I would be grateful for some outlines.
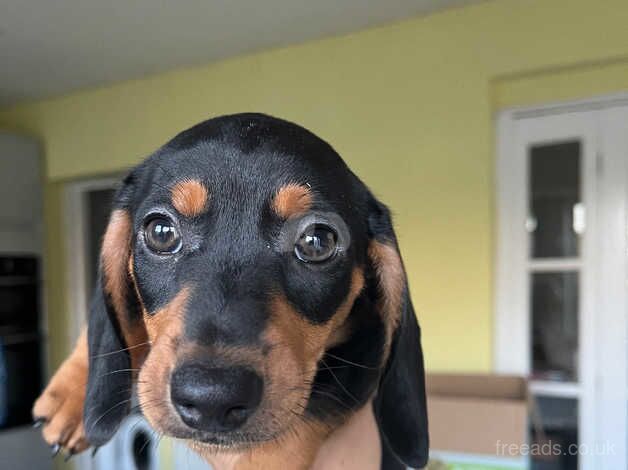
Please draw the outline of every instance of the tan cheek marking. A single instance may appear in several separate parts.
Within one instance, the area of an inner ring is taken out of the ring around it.
[[[364,286],[364,275],[361,270],[355,269],[352,275],[351,288],[346,298],[329,321],[321,325],[312,324],[302,315],[282,296],[276,296],[272,302],[272,320],[267,332],[267,340],[272,344],[281,344],[280,357],[273,361],[276,365],[273,372],[278,375],[289,374],[307,382],[313,377],[318,362],[334,337],[334,333],[344,324],[356,299]]]
[[[209,198],[209,194],[207,188],[200,181],[193,179],[186,179],[175,184],[171,189],[171,201],[176,210],[183,215],[189,217],[199,216],[206,208]]]
[[[401,315],[401,305],[405,282],[405,275],[402,262],[399,254],[397,250],[394,246],[376,241],[371,241],[368,251],[375,268],[378,280],[381,297],[379,304],[379,309],[383,317],[384,324],[386,329],[386,337],[385,352],[387,356],[391,343],[393,334],[399,324]]]
[[[285,298],[281,297],[276,298],[274,304],[274,316],[283,334],[284,338],[288,338],[291,344],[301,345],[305,359],[311,359],[314,353],[326,348],[331,335],[344,324],[350,312],[354,302],[364,287],[364,275],[362,270],[356,268],[353,272],[350,289],[345,299],[328,322],[321,325],[316,325],[309,322],[303,315],[299,314]]]
[[[189,288],[185,287],[172,299],[170,303],[153,315],[144,314],[144,319],[151,344],[151,350],[140,372],[138,387],[138,393],[140,404],[147,419],[157,430],[166,428],[172,414],[169,407],[169,376],[175,365],[177,344],[183,333],[185,308],[189,297]]]
[[[315,325],[310,323],[301,315],[295,310],[285,297],[281,296],[277,296],[273,301],[272,305],[273,317],[272,328],[277,331],[278,342],[284,342],[295,355],[299,363],[303,364],[309,361],[315,360],[317,349],[321,348],[327,336],[329,328],[328,324],[320,325]]]
[[[109,297],[118,321],[127,347],[131,348],[132,367],[137,368],[146,352],[132,347],[146,342],[146,334],[141,322],[131,322],[127,311],[128,281],[129,272],[126,263],[132,263],[132,258],[130,254],[132,231],[132,223],[129,214],[124,210],[117,209],[112,212],[103,240],[101,252],[101,258],[103,274],[103,288]]]
[[[353,272],[350,290],[345,300],[338,309],[332,318],[332,330],[325,344],[325,349],[328,349],[344,341],[351,334],[351,325],[345,322],[352,308],[355,301],[364,287],[365,282],[363,271],[356,268]]]
[[[144,315],[144,320],[150,341],[155,341],[162,335],[174,337],[179,337],[182,331],[185,308],[189,295],[189,288],[184,286],[166,306],[159,310],[155,314],[149,315],[147,311]]]
[[[293,183],[291,183],[279,189],[272,200],[272,206],[277,215],[283,218],[288,218],[305,213],[312,207],[312,194],[308,187]]]
[[[329,336],[326,342],[325,347],[326,350],[330,349],[345,342],[351,335],[353,329],[353,325],[349,322],[345,322],[332,331]]]

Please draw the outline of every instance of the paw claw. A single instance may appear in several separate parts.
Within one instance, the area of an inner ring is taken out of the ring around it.
[[[33,424],[32,423],[33,428],[39,428],[44,425],[47,421],[47,418],[43,417],[38,417],[34,419]]]
[[[52,456],[53,458],[57,456],[59,453],[61,449],[61,445],[58,443],[56,443],[50,446],[51,448]]]

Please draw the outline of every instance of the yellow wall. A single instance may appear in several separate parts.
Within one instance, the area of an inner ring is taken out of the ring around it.
[[[198,68],[187,69],[16,107],[0,113],[0,124],[38,136],[44,141],[48,177],[54,194],[62,180],[112,172],[134,164],[176,132],[204,118],[221,113],[256,110],[295,120],[328,139],[361,177],[394,209],[402,249],[409,273],[414,301],[424,330],[427,365],[431,370],[466,370],[485,371],[491,369],[493,229],[493,112],[500,107],[568,98],[628,89],[628,3],[624,0],[589,1],[499,0],[344,36],[232,59]],[[48,209],[49,247],[58,247],[63,231],[55,200]],[[52,294],[51,315],[65,316],[63,289]],[[62,277],[63,263],[58,252],[50,257],[50,272]]]

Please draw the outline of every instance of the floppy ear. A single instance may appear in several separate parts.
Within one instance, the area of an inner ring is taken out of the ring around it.
[[[378,296],[377,307],[383,319],[386,330],[385,358],[386,362],[374,403],[374,409],[385,450],[385,459],[388,448],[403,465],[421,469],[427,464],[429,449],[428,427],[423,356],[420,339],[420,329],[411,302],[405,273],[399,252],[389,212],[384,205],[371,196],[368,225],[370,232],[369,258],[375,272]],[[384,461],[382,468],[400,468],[398,463]]]
[[[84,410],[84,420],[86,436],[89,442],[96,447],[103,445],[112,437],[123,419],[130,411],[134,368],[139,366],[142,345],[147,341],[129,270],[133,229],[130,213],[130,202],[134,179],[132,173],[124,181],[115,198],[109,223],[103,238],[98,278],[91,304],[88,321],[89,372]]]

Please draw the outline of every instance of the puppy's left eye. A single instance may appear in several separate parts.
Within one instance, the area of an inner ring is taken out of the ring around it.
[[[337,245],[337,234],[332,228],[324,224],[315,223],[310,225],[304,230],[295,244],[295,253],[298,259],[304,262],[320,263],[329,259],[336,253]]]
[[[157,217],[148,221],[144,232],[146,245],[153,251],[160,254],[164,254],[175,253],[181,246],[181,239],[173,222],[165,217]]]

